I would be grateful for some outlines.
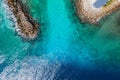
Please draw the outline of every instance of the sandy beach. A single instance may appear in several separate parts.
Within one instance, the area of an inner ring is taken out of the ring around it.
[[[116,0],[112,1],[113,2],[109,5],[100,7],[101,8],[96,8],[93,4],[98,0],[77,0],[76,2],[77,14],[79,18],[83,21],[85,21],[93,24],[97,24],[100,20],[102,18],[111,13],[120,9],[120,0]]]

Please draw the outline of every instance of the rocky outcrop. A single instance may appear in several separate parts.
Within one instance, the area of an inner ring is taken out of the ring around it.
[[[97,1],[95,0],[76,0],[76,3],[77,15],[82,21],[91,23],[92,24],[98,24],[101,19],[110,14],[116,11],[120,10],[120,0],[115,0],[110,4],[106,6],[103,6],[99,8],[96,8],[93,4]]]
[[[29,40],[33,40],[37,37],[38,33],[38,29],[39,25],[30,15],[25,5],[26,4],[22,4],[24,3],[20,0],[8,0],[7,3],[10,9],[14,15],[17,20],[17,26],[15,28],[16,32],[17,30],[18,35],[19,35],[23,38]]]

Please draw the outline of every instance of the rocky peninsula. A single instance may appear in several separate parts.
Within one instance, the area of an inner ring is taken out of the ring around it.
[[[37,21],[34,20],[29,13],[27,8],[25,4],[23,4],[22,0],[7,0],[7,3],[11,11],[15,17],[16,19],[17,26],[15,26],[15,29],[18,34],[19,35],[24,39],[29,40],[33,40],[37,37],[39,29],[38,31],[38,29],[39,23],[38,25]]]
[[[97,24],[100,20],[102,18],[120,9],[120,0],[107,0],[109,1],[105,3],[107,4],[105,4],[99,8],[96,8],[94,5],[94,3],[98,0],[77,0],[75,4],[76,4],[77,14],[79,18],[83,21],[85,21],[93,24]]]

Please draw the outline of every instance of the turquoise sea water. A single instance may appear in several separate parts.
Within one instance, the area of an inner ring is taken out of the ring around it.
[[[31,15],[41,24],[40,27],[40,31],[39,36],[37,40],[31,42],[27,42],[23,40],[18,36],[16,34],[14,30],[14,22],[10,19],[10,15],[6,8],[4,1],[5,0],[1,0],[0,3],[0,58],[0,80],[119,80],[120,70],[120,36],[119,32],[120,28],[119,20],[120,16],[119,14],[120,12],[117,12],[109,16],[105,19],[102,20],[100,25],[89,25],[91,24],[81,22],[77,17],[75,12],[74,1],[70,0],[29,0],[24,1],[27,5],[29,8]]]

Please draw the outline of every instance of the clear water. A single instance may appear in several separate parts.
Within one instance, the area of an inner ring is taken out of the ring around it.
[[[118,12],[101,21],[101,25],[94,26],[89,24],[80,22],[78,18],[76,16],[73,2],[66,0],[26,0],[25,3],[29,6],[31,15],[41,24],[40,29],[41,31],[37,40],[32,42],[27,42],[23,41],[20,37],[16,35],[13,27],[14,25],[13,21],[10,19],[10,15],[8,15],[9,12],[5,10],[7,10],[4,4],[4,0],[1,0],[0,3],[0,58],[0,79],[3,80],[119,80],[120,71],[120,62],[119,64],[120,56],[120,34],[119,29],[120,31],[119,24],[120,12]]]

